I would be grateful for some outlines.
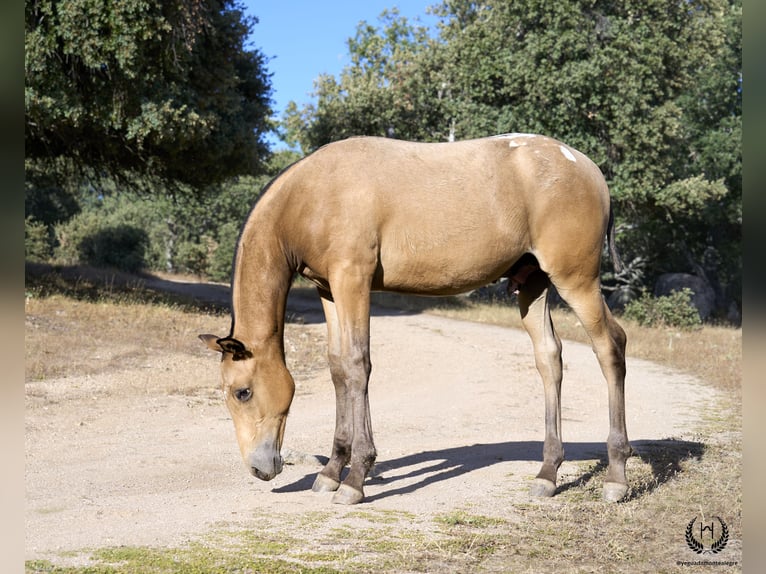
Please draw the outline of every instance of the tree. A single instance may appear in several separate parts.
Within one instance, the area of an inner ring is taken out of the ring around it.
[[[283,120],[284,138],[290,144],[298,144],[305,154],[328,142],[356,135],[376,135],[406,139],[437,140],[439,135],[429,132],[440,120],[438,106],[434,106],[430,87],[429,68],[426,59],[433,44],[425,27],[412,24],[395,9],[383,12],[380,18],[382,29],[363,22],[358,25],[355,36],[347,41],[352,63],[343,70],[339,80],[330,75],[321,75],[315,81],[315,89],[318,100],[317,105],[309,104],[300,109],[294,101],[289,103]]]
[[[104,265],[132,271],[139,269],[191,273],[219,281],[228,281],[231,275],[233,256],[240,229],[261,191],[276,174],[299,157],[294,152],[280,151],[273,154],[265,164],[265,172],[257,177],[247,176],[233,178],[197,194],[147,193],[119,188],[107,182],[98,189],[84,184],[75,194],[81,211],[66,221],[60,221],[51,226],[57,244],[52,248],[42,227],[34,222],[27,222],[26,251],[29,260],[51,260],[59,264],[73,265],[82,263]]]
[[[662,272],[688,270],[707,277],[723,299],[741,301],[741,0],[563,0],[554,3],[543,0],[445,0],[433,8],[440,20],[436,37],[389,14],[382,17],[380,29],[361,23],[349,46],[352,62],[337,79],[323,76],[316,84],[317,105],[290,108],[285,119],[305,151],[349,135],[377,135],[427,141],[473,138],[507,132],[543,133],[563,140],[589,155],[603,170],[617,204],[619,244],[629,265],[635,295]]]
[[[67,175],[121,178],[124,182],[151,179],[200,187],[237,174],[256,173],[269,151],[264,136],[269,130],[271,82],[262,53],[245,45],[257,19],[246,17],[238,0],[185,1],[127,0],[115,3],[98,0],[25,0],[25,147],[28,180],[60,182]]]

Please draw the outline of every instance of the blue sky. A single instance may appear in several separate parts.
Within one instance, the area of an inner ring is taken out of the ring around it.
[[[385,9],[398,8],[401,15],[411,19],[419,18],[423,24],[433,25],[436,19],[426,13],[426,8],[439,0],[334,0],[329,2],[302,0],[244,0],[244,5],[248,14],[257,17],[259,22],[255,27],[251,38],[253,46],[261,50],[269,60],[267,67],[272,74],[274,109],[279,118],[289,101],[296,101],[300,105],[312,101],[313,80],[322,73],[337,75],[349,61],[346,40],[354,35],[358,23],[363,20],[377,25],[377,18]]]

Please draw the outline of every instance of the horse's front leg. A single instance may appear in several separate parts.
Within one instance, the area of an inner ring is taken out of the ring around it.
[[[353,427],[348,415],[349,410],[346,389],[342,381],[337,380],[336,376],[333,374],[336,397],[336,423],[331,455],[323,470],[317,475],[312,487],[314,492],[324,492],[337,491],[340,485],[342,471],[349,462],[351,454],[351,440],[353,432]],[[331,366],[331,372],[335,372],[338,368]],[[334,361],[330,359],[332,365]]]
[[[326,320],[328,336],[328,357],[332,379],[335,388],[336,404],[336,422],[330,459],[323,469],[317,476],[311,490],[318,492],[327,492],[339,490],[342,471],[350,459],[351,451],[351,441],[353,434],[353,426],[348,414],[346,386],[340,363],[341,357],[341,349],[340,332],[338,328],[338,320],[334,301],[330,293],[320,289],[319,292]]]
[[[346,504],[356,504],[364,499],[363,484],[375,461],[376,456],[371,427],[368,393],[368,383],[371,371],[369,344],[369,284],[363,281],[357,282],[345,277],[338,281],[333,289],[333,298],[323,297],[322,301],[328,318],[329,352],[330,367],[336,394],[336,428],[331,459],[317,477],[313,489],[321,491],[338,489],[333,498],[333,503]],[[338,485],[343,467],[350,462],[350,470],[342,484]]]
[[[346,401],[347,415],[351,422],[353,433],[351,444],[350,468],[348,474],[333,497],[333,502],[339,504],[354,504],[360,502],[364,499],[363,485],[366,478],[375,463],[376,451],[373,440],[367,386],[370,371],[369,354],[360,348],[358,353],[351,356],[345,356],[342,361],[344,371],[347,375]]]

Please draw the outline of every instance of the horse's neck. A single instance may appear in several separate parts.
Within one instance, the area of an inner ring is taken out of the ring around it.
[[[232,288],[232,336],[251,346],[275,344],[282,349],[286,301],[292,277],[292,272],[275,238],[261,230],[255,233],[245,231],[241,237],[236,260]]]

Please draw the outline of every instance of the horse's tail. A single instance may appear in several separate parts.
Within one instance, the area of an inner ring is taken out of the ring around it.
[[[607,239],[610,256],[616,273],[621,273],[624,269],[624,263],[620,257],[616,247],[615,239],[614,211],[613,202],[610,198],[610,204],[609,217],[607,231]]]

